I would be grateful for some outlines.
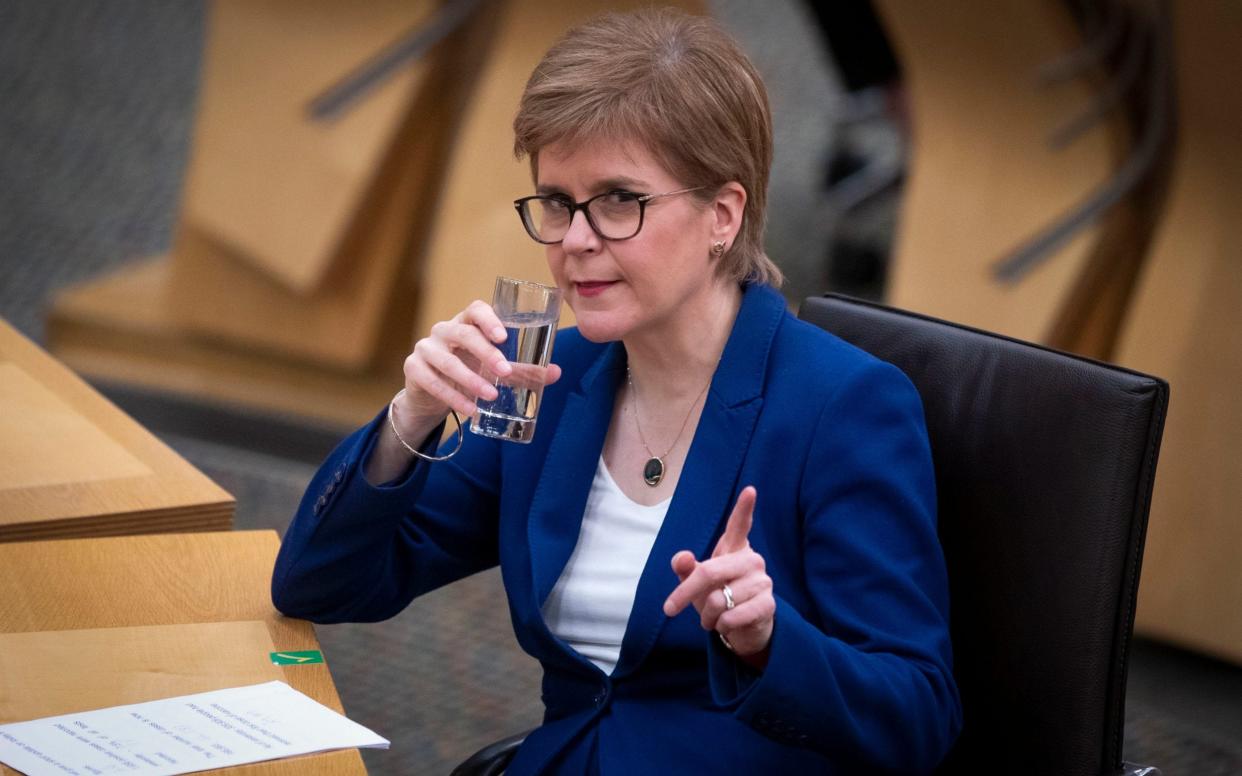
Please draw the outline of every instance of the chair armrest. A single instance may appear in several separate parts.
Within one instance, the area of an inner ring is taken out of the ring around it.
[[[451,776],[496,776],[502,773],[509,764],[527,735],[532,731],[527,731],[513,735],[483,747],[460,764],[451,772]],[[1132,776],[1145,776],[1142,774],[1135,774]]]

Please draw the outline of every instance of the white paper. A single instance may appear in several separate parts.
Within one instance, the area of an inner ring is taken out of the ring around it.
[[[277,680],[268,683],[0,725],[0,762],[31,776],[99,776],[103,774],[132,774],[144,776],[168,776],[342,748],[387,748],[390,742]]]

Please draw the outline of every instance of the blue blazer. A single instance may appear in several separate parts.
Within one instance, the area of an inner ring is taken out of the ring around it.
[[[271,584],[274,603],[283,613],[320,622],[382,620],[398,613],[416,596],[499,563],[518,643],[542,664],[545,720],[520,749],[508,773],[923,773],[938,764],[961,728],[960,701],[951,671],[946,570],[937,536],[933,472],[920,399],[901,371],[788,314],[782,296],[767,286],[749,286],[704,405],[680,480],[642,575],[615,671],[608,676],[550,632],[540,611],[577,543],[584,508],[627,359],[621,343],[592,344],[571,328],[559,332],[553,359],[563,367],[562,380],[546,389],[534,442],[523,446],[468,434],[460,454],[445,463],[416,462],[404,477],[376,488],[366,482],[362,468],[384,422],[383,413],[343,442],[315,475],[283,542]],[[709,557],[740,490],[750,483],[759,491],[750,543],[765,559],[777,602],[769,662],[762,672],[751,670],[702,629],[694,607],[667,619],[661,605],[677,583],[669,559],[682,548]]]

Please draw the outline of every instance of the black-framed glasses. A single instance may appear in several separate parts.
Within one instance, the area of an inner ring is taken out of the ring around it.
[[[567,196],[559,195],[546,196],[540,195],[530,196],[515,200],[514,205],[528,234],[536,241],[543,244],[559,244],[566,236],[576,212],[582,211],[591,229],[602,239],[613,241],[630,239],[639,233],[644,223],[646,205],[654,199],[698,191],[703,186],[655,194],[641,194],[624,190],[614,190],[599,194],[581,202],[575,202]]]

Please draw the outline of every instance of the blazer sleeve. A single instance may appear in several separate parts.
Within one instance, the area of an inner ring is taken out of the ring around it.
[[[416,458],[404,477],[375,487],[364,476],[365,465],[387,420],[384,412],[342,442],[314,475],[280,547],[272,579],[272,600],[281,613],[322,623],[376,621],[395,616],[415,597],[498,563],[497,520],[499,481],[499,455],[494,441],[474,436],[464,440],[461,451],[448,461],[429,462]],[[420,451],[433,455],[444,426],[429,434]],[[456,445],[455,437],[445,441],[441,454]]]
[[[951,668],[947,577],[937,533],[934,476],[920,398],[904,374],[891,365],[870,360],[841,386],[821,410],[804,468],[798,499],[803,527],[802,566],[811,605],[796,609],[775,590],[777,604],[769,660],[763,672],[753,673],[712,639],[708,658],[715,700],[762,733],[787,743],[819,750],[851,772],[918,773],[931,771],[947,752],[961,728],[961,706]]]

